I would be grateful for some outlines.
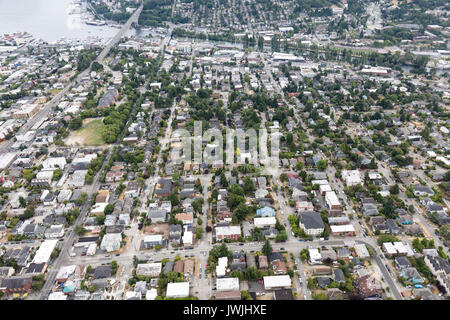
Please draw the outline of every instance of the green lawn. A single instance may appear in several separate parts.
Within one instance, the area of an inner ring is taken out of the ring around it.
[[[105,125],[103,123],[101,119],[93,120],[89,122],[81,128],[71,133],[68,139],[67,143],[71,145],[77,145],[75,144],[86,146],[97,146],[105,144],[102,138],[102,131]]]

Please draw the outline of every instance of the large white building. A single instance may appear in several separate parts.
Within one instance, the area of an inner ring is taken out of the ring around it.
[[[322,256],[319,251],[319,250],[315,248],[312,248],[308,250],[309,252],[309,256],[310,264],[321,264],[322,260]]]
[[[263,277],[264,285],[265,290],[272,290],[282,288],[291,288],[292,284],[291,279],[289,275],[278,275],[276,276],[265,276]]]
[[[254,226],[260,228],[270,227],[274,227],[276,223],[276,218],[274,217],[260,217],[258,218],[254,218]]]
[[[353,225],[351,224],[347,224],[345,225],[334,225],[330,226],[331,233],[335,235],[342,234],[351,233],[355,232],[355,229]]]
[[[232,291],[239,290],[239,280],[236,276],[235,278],[220,278],[216,279],[216,288],[217,292],[226,291]]]
[[[189,282],[176,282],[172,283],[169,283],[167,286],[166,297],[169,298],[184,298],[189,296]]]
[[[220,227],[216,227],[215,232],[216,230],[216,236],[217,240],[222,240],[227,238],[230,239],[237,240],[241,235],[241,231],[240,226],[222,226]]]
[[[221,277],[225,276],[226,272],[226,269],[228,265],[228,257],[220,257],[218,260],[218,264],[216,267],[216,275],[217,277]]]
[[[361,175],[359,171],[357,170],[342,170],[342,171],[341,175],[346,184],[346,186],[352,186],[363,183],[362,182],[361,179]]]
[[[334,191],[330,191],[325,193],[325,200],[327,204],[329,209],[333,210],[334,209],[339,210],[341,205],[337,196],[335,192]]]
[[[120,248],[120,244],[122,240],[122,237],[120,233],[108,233],[110,234],[105,234],[103,238],[100,246],[101,250],[104,250],[108,252],[118,251]]]
[[[18,156],[14,153],[6,153],[1,155],[0,156],[0,170],[2,170],[8,168],[14,161],[17,157]]]
[[[41,245],[38,250],[37,250],[32,262],[37,264],[44,263],[48,263],[50,259],[52,253],[56,246],[58,242],[58,240],[54,239],[56,240],[45,240]]]
[[[154,277],[158,277],[160,275],[162,267],[162,263],[148,263],[144,264],[138,264],[136,270],[136,274],[138,275]]]
[[[45,159],[42,163],[43,168],[45,169],[49,169],[58,168],[63,169],[66,164],[67,163],[65,158],[63,157],[55,157],[53,158],[49,158]]]

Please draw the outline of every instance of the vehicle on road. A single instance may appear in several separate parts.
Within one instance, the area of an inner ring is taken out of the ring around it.
[[[108,254],[104,256],[107,258],[111,256]]]
[[[405,296],[404,292],[401,292],[402,297],[406,297]]]
[[[120,256],[120,253],[119,253],[117,254],[116,255],[116,256]]]

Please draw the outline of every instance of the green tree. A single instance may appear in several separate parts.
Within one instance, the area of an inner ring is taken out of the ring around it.
[[[21,196],[19,198],[20,207],[23,208],[27,206],[27,203],[25,199]]]
[[[233,216],[235,216],[238,222],[243,221],[249,213],[250,211],[248,206],[244,203],[240,203],[234,211],[233,214]]]
[[[85,234],[88,231],[81,225],[77,225],[76,227],[75,225],[74,231],[77,235],[81,236]]]
[[[245,198],[242,196],[237,195],[233,193],[232,193],[228,195],[227,203],[228,207],[232,210],[233,210],[239,206],[240,204],[244,204],[245,202]]]
[[[33,205],[29,205],[25,210],[23,216],[22,214],[21,219],[25,220],[28,219],[29,219],[34,216],[35,212],[35,209]]]
[[[112,213],[114,210],[114,204],[110,204],[112,203],[108,204],[105,207],[104,211],[105,215],[107,215],[112,214]]]
[[[237,184],[233,184],[230,188],[230,192],[236,195],[238,195],[243,196],[244,194],[244,189]]]
[[[393,185],[390,189],[390,193],[394,195],[398,195],[400,191],[399,188],[398,184]]]
[[[269,241],[267,240],[266,240],[262,248],[262,253],[267,256],[269,256],[273,251],[273,249]]]
[[[196,213],[197,212],[201,214],[202,212],[202,208],[204,203],[204,199],[202,198],[198,198],[192,202],[192,205]]]
[[[117,273],[118,265],[116,261],[112,261],[111,264],[111,274],[114,275]]]
[[[241,299],[244,300],[253,300],[253,299],[250,294],[249,291],[243,291],[245,290],[241,291]]]
[[[168,198],[171,203],[173,207],[178,205],[179,203],[178,195],[175,193],[171,193]]]
[[[51,178],[55,181],[59,180],[62,177],[63,173],[61,169],[57,169],[53,171],[53,178]]]
[[[244,184],[243,188],[246,194],[251,193],[249,192],[254,192],[256,189],[255,185],[253,181],[250,177],[246,177],[244,180]]]
[[[106,215],[97,215],[95,218],[96,224],[99,225],[103,225],[106,217],[104,216]]]
[[[197,239],[200,239],[198,240],[202,239],[203,232],[203,228],[199,227],[197,227],[196,230],[196,235]]]
[[[389,197],[381,210],[380,210],[382,214],[386,216],[388,218],[394,219],[396,217],[394,201],[393,200],[391,197]]]
[[[317,168],[322,171],[325,171],[328,165],[327,161],[325,159],[321,159],[317,164]]]
[[[448,223],[443,225],[442,225],[439,230],[439,234],[445,239],[448,241],[450,241],[450,224]]]

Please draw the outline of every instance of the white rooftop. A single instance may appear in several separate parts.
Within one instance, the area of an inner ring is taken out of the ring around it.
[[[58,240],[45,240],[41,245],[36,253],[32,262],[37,264],[42,263],[48,263],[51,255],[58,242]]]
[[[355,230],[354,226],[352,224],[349,224],[345,225],[334,225],[330,226],[331,231],[332,233],[347,232],[354,232]]]
[[[279,275],[277,276],[265,276],[263,277],[265,290],[269,290],[274,288],[283,287],[290,287],[292,286],[291,279],[289,275]]]
[[[169,298],[179,298],[188,297],[189,295],[189,282],[175,282],[173,283],[169,283],[167,286],[166,297]]]
[[[254,218],[254,226],[257,227],[271,225],[275,225],[276,223],[276,218],[274,217],[257,217],[259,218]]]
[[[217,290],[218,291],[232,291],[239,290],[239,280],[236,276],[235,278],[221,278],[216,280]]]

